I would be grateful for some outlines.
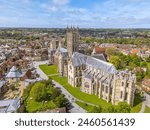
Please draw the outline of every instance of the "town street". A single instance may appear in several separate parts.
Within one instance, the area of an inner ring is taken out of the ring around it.
[[[55,81],[53,79],[53,82],[57,88],[61,89],[62,92],[69,101],[71,103],[72,107],[69,111],[71,113],[83,113],[87,112],[75,103],[76,98],[71,95],[64,87]],[[43,80],[48,80],[48,78],[46,74],[39,68],[39,65],[46,64],[49,62],[47,61],[44,61],[40,62],[34,62],[33,64],[36,69],[37,72]]]

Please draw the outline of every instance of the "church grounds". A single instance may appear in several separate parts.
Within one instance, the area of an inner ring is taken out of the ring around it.
[[[98,105],[102,106],[105,110],[106,107],[106,109],[113,104],[110,103],[107,103],[105,100],[101,99],[100,99],[96,96],[95,95],[91,95],[81,92],[79,88],[72,87],[72,86],[68,84],[67,79],[67,77],[60,77],[57,75],[52,75],[55,74],[59,73],[57,71],[57,66],[53,65],[47,66],[49,65],[40,65],[40,69],[47,75],[54,80],[60,84],[69,92],[75,97],[80,100],[81,100],[85,103],[78,103],[79,106],[87,110],[87,112],[90,108],[90,105],[86,105],[86,103],[88,103],[90,103],[97,106]],[[131,108],[131,112],[134,113],[138,113],[140,111],[142,104],[141,100],[138,94],[137,96],[136,94],[134,107]],[[51,75],[53,76],[50,76]]]

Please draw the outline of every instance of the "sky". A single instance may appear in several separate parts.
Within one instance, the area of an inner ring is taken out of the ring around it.
[[[31,27],[35,28],[39,27],[44,28],[64,28],[71,25],[75,26],[79,26],[81,28],[150,28],[150,0],[0,0],[0,27]]]

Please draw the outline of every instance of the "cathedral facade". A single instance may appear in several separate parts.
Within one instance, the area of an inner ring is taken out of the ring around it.
[[[94,58],[95,57],[85,55],[78,52],[79,48],[79,41],[80,37],[79,34],[79,30],[78,28],[70,27],[72,28],[67,28],[67,49],[66,49],[62,46],[57,49],[54,55],[54,59],[58,59],[57,65],[58,67],[58,71],[60,76],[67,76],[68,78],[68,83],[74,87],[80,87],[80,91],[90,94],[95,95],[107,101],[107,102],[111,102],[113,105],[117,105],[120,102],[126,101],[128,104],[132,106],[134,102],[135,84],[136,80],[136,76],[129,71],[127,70],[123,71],[119,71],[110,63]]]

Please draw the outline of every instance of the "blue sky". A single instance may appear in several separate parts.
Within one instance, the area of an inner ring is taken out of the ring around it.
[[[67,25],[71,25],[78,26],[82,28],[150,28],[150,0],[0,0],[0,27],[46,27],[50,28],[57,27],[66,27]]]

